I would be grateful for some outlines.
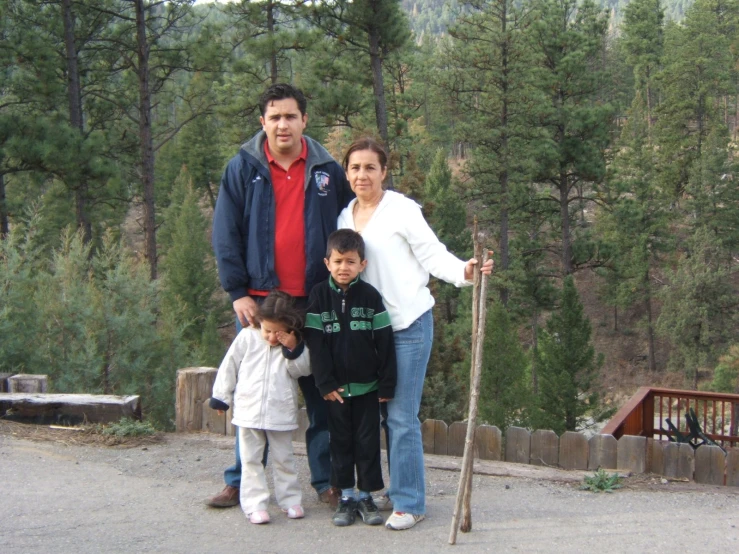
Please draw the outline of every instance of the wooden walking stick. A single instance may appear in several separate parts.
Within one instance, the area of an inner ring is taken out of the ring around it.
[[[470,505],[474,455],[474,442],[482,364],[486,315],[486,288],[487,276],[478,271],[475,275],[475,281],[473,290],[472,331],[472,354],[470,400],[467,432],[459,485],[449,540],[449,544],[455,544],[458,527],[464,532],[471,531],[471,509]],[[487,250],[483,248],[484,236],[477,233],[477,219],[475,218],[473,231],[474,251],[475,258],[481,261],[481,267],[487,260]],[[459,526],[460,513],[462,513],[462,522]]]

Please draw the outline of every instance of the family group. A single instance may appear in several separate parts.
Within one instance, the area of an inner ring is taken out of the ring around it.
[[[431,275],[459,286],[471,284],[474,271],[492,272],[492,259],[479,268],[476,260],[463,261],[448,252],[425,221],[418,203],[384,186],[389,161],[383,145],[371,138],[358,139],[349,146],[340,166],[322,145],[303,134],[308,121],[306,96],[298,89],[287,84],[275,84],[260,97],[261,132],[245,143],[224,170],[214,215],[212,238],[221,284],[233,301],[238,333],[219,368],[209,405],[220,412],[231,408],[237,432],[235,464],[224,471],[225,490],[206,502],[213,507],[241,506],[251,524],[269,523],[269,491],[264,470],[269,450],[276,502],[289,519],[305,517],[292,446],[292,432],[297,428],[298,386],[302,393],[309,420],[305,439],[312,486],[321,500],[335,509],[331,520],[338,526],[350,526],[358,517],[367,524],[402,530],[415,526],[426,514],[425,479],[419,410],[433,335],[433,298],[427,285]],[[386,490],[380,460],[380,427],[386,432],[390,482]],[[386,522],[380,511],[393,509]]]

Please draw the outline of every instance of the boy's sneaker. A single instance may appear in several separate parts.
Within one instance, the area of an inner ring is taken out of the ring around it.
[[[378,496],[373,498],[374,503],[380,511],[393,511],[393,502],[387,494],[382,494],[384,495]]]
[[[348,526],[353,524],[356,518],[355,514],[357,505],[355,500],[351,498],[342,497],[338,505],[337,509],[332,518],[332,523],[336,526]]]
[[[270,519],[268,512],[263,510],[252,512],[248,514],[249,520],[252,524],[260,524],[269,523]]]
[[[425,518],[425,516],[395,511],[388,519],[386,523],[386,528],[394,530],[404,530],[409,529]]]
[[[370,525],[381,525],[384,521],[384,520],[373,500],[370,496],[366,498],[361,499],[357,502],[356,511],[361,517],[364,523]]]

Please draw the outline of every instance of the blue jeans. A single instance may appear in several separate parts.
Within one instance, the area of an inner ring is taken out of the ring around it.
[[[425,477],[421,423],[418,418],[426,371],[431,351],[433,336],[433,313],[429,310],[421,316],[406,329],[394,333],[397,363],[397,380],[394,399],[387,403],[387,423],[389,435],[388,450],[390,474],[390,486],[388,493],[393,502],[394,510],[419,515],[425,514]]]
[[[311,477],[311,485],[319,495],[330,488],[330,464],[328,418],[328,407],[315,384],[314,376],[299,377],[298,382],[304,397],[309,423],[305,436],[308,461]],[[239,453],[238,433],[237,432],[235,447],[235,464],[227,468],[224,472],[224,480],[226,484],[233,487],[240,488],[242,468]],[[264,451],[263,464],[266,465],[268,450],[268,444]],[[237,318],[236,323],[237,334],[242,328]]]

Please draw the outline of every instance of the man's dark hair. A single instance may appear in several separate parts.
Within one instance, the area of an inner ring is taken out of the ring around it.
[[[327,241],[326,258],[329,259],[333,251],[343,254],[349,252],[356,251],[360,257],[360,261],[364,261],[365,257],[365,244],[363,239],[359,233],[349,229],[340,229],[330,234]]]
[[[267,108],[272,101],[281,100],[291,98],[296,100],[300,112],[303,117],[306,113],[307,101],[301,90],[289,84],[283,83],[279,83],[271,86],[260,96],[259,103],[262,117],[264,116]]]

